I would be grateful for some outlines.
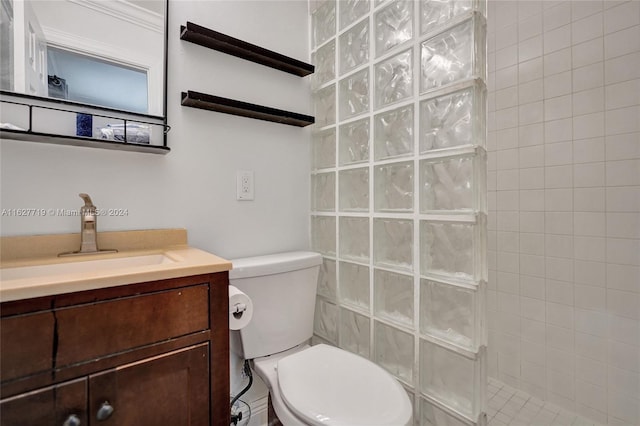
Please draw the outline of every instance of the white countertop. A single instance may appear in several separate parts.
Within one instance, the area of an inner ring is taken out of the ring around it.
[[[12,249],[10,254],[5,256],[7,248],[31,245],[38,242],[38,236],[18,237],[8,237],[15,239],[25,238],[30,241],[16,241],[20,244],[3,244],[2,262],[0,269],[0,302],[10,301],[79,291],[96,289],[142,282],[227,271],[232,268],[231,262],[205,251],[186,245],[186,231],[183,238],[162,238],[162,234],[151,235],[153,243],[144,245],[140,249],[140,233],[149,238],[148,232],[162,232],[167,230],[143,231],[121,232],[108,248],[117,248],[119,252],[81,255],[68,257],[59,257],[50,253],[42,253],[37,257],[15,254],[20,249]],[[52,236],[42,236],[44,241],[58,241]],[[130,236],[137,238],[130,245],[127,241]],[[52,250],[60,250],[56,244],[52,244]]]

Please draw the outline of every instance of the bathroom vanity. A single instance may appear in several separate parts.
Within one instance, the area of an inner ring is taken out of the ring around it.
[[[1,397],[0,401],[1,425],[130,425],[229,425],[228,271],[231,263],[199,250],[178,246],[162,253],[175,261],[157,265],[129,266],[112,269],[111,276],[101,271],[80,274],[87,280],[76,279],[77,291],[56,292],[46,285],[40,285],[47,294],[21,299],[13,293],[4,296],[0,305]],[[37,277],[14,278],[2,264],[9,278],[1,283],[9,288],[15,280],[38,281]],[[145,280],[144,277],[157,276],[159,270],[169,278]],[[92,273],[96,282],[106,279],[109,285],[92,285]],[[126,253],[121,253],[112,259],[126,259]],[[132,281],[114,285],[119,280]],[[190,252],[196,260],[189,262]]]

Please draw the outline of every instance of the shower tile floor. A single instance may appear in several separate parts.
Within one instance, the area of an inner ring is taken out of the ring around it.
[[[487,412],[488,426],[600,426],[598,423],[561,408],[555,405],[531,396],[520,390],[511,387],[497,380],[489,378],[488,382],[488,403]]]

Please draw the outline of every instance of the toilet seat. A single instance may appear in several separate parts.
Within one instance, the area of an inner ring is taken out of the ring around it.
[[[409,424],[412,412],[412,406],[405,391],[397,380],[379,366],[364,358],[340,349],[326,345],[320,344],[292,354],[277,361],[277,380],[280,393],[285,404],[296,416],[312,425],[387,426],[395,426]]]

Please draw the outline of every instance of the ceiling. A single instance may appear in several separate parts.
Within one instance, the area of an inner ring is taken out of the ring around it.
[[[165,0],[130,0],[128,2],[133,4],[159,14],[164,15],[166,4]]]

